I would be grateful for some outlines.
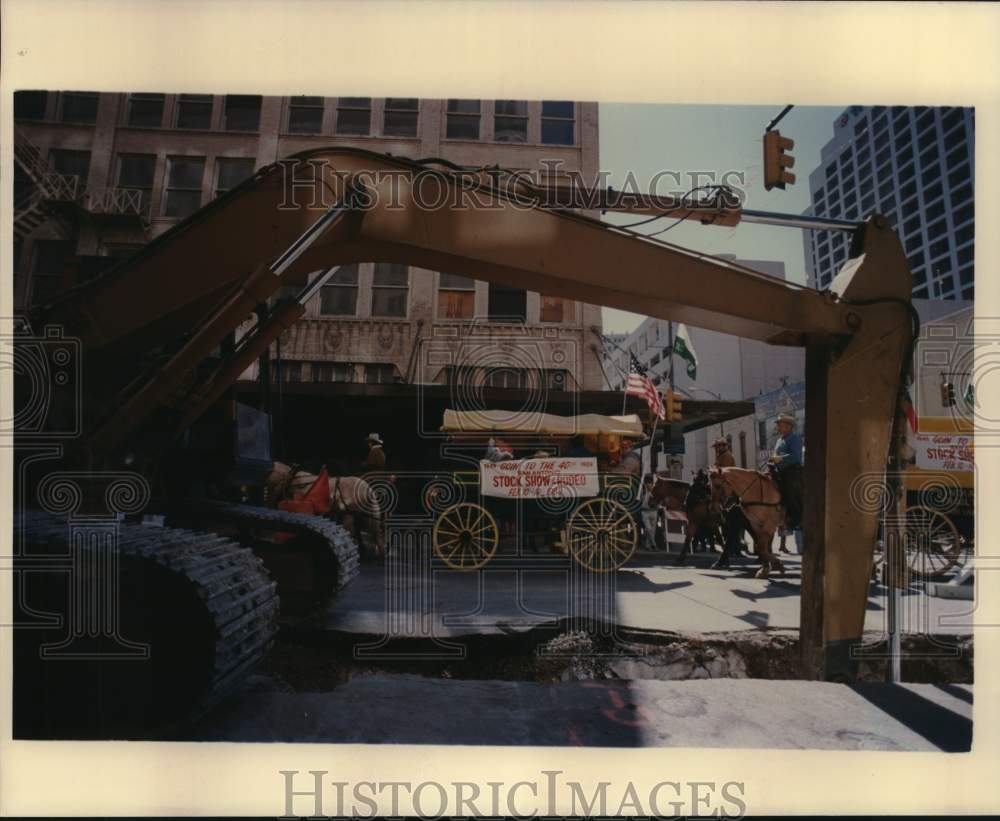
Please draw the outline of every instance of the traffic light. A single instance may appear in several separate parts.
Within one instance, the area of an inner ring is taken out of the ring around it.
[[[782,189],[795,182],[795,175],[784,170],[794,166],[794,158],[785,153],[794,147],[793,139],[782,137],[778,130],[772,130],[765,133],[763,141],[764,153],[764,185],[766,190],[770,190],[776,187]]]
[[[682,405],[681,396],[673,391],[669,390],[666,393],[666,422],[679,422],[682,418]]]
[[[948,380],[942,380],[940,387],[942,407],[953,407],[956,403],[956,398],[954,384]]]

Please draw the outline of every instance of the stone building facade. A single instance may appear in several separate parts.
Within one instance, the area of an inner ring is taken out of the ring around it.
[[[300,151],[333,145],[348,145],[410,158],[439,157],[463,166],[494,166],[525,171],[553,169],[594,179],[598,170],[598,115],[596,102],[496,100],[420,100],[409,98],[277,97],[250,95],[130,94],[67,92],[19,92],[15,99],[15,308],[24,310],[99,272],[136,250],[265,165]],[[371,263],[343,267],[307,306],[306,316],[271,348],[282,364],[272,370],[285,382],[439,383],[458,376],[486,386],[578,390],[602,388],[602,376],[593,328],[601,328],[601,308],[413,267]]]

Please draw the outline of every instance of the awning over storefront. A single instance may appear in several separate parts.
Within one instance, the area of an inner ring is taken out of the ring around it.
[[[543,434],[564,436],[610,434],[644,438],[643,425],[638,415],[608,416],[595,413],[571,416],[562,416],[546,413],[519,412],[506,410],[461,411],[445,409],[441,430],[447,432],[493,431],[498,432]]]

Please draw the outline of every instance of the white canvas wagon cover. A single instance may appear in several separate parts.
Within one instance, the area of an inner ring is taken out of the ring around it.
[[[485,411],[457,411],[446,408],[441,430],[445,432],[484,432],[546,434],[566,436],[607,434],[644,438],[642,423],[638,415],[612,416],[597,414],[586,414],[575,416],[564,416],[535,412],[523,412],[503,410]]]

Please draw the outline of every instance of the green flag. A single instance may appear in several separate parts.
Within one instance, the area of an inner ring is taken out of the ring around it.
[[[978,406],[976,398],[974,384],[970,381],[967,386],[964,397],[964,400],[967,406],[971,409],[978,409]]]
[[[684,323],[678,325],[673,344],[673,352],[686,361],[686,371],[688,375],[692,380],[696,379],[697,367],[697,356],[692,343],[689,332]]]

